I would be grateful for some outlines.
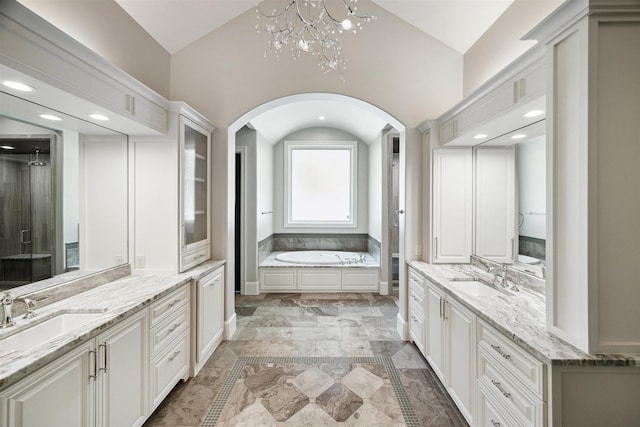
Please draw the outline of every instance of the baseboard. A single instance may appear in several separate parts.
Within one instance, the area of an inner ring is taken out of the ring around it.
[[[386,281],[380,281],[379,284],[379,291],[380,295],[388,295],[390,294],[390,290],[389,283]]]
[[[260,283],[259,281],[257,282],[245,282],[244,293],[244,295],[259,295],[260,293]]]
[[[230,318],[224,322],[225,336],[224,340],[228,340],[231,339],[237,328],[237,319],[235,311],[234,312]]]
[[[408,332],[409,326],[408,322],[406,321],[402,318],[400,313],[398,313],[397,318],[397,331],[403,341],[410,341]]]

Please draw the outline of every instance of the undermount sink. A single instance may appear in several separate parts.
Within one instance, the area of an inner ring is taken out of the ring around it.
[[[454,283],[453,282],[452,287],[459,291],[475,296],[479,297],[490,296],[494,296],[501,295],[502,292],[479,281],[458,281]]]
[[[71,332],[84,326],[90,323],[103,315],[103,312],[94,312],[90,313],[82,312],[63,312],[51,318],[35,324],[25,329],[0,340],[0,351],[5,351],[26,350],[37,346],[64,334]]]

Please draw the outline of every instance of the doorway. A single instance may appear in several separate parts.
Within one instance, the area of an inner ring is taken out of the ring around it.
[[[399,243],[400,237],[400,217],[403,213],[400,208],[399,198],[400,190],[400,138],[396,135],[390,135],[388,138],[388,166],[389,186],[388,190],[389,198],[389,217],[391,220],[389,223],[389,258],[390,263],[389,268],[389,282],[391,285],[391,293],[397,295],[399,291],[400,255],[400,247]]]
[[[235,263],[235,286],[234,288],[236,293],[241,293],[242,289],[242,259],[241,255],[242,251],[243,243],[242,221],[243,215],[242,211],[243,207],[242,201],[243,197],[242,189],[244,180],[242,179],[243,173],[242,163],[243,163],[242,151],[236,151],[235,156],[235,226],[235,240],[234,253],[236,262]]]

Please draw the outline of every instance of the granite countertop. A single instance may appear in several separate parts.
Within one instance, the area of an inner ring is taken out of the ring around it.
[[[5,388],[58,358],[68,351],[99,334],[115,324],[168,294],[194,279],[198,279],[224,264],[224,261],[209,261],[184,273],[171,276],[129,276],[97,287],[35,310],[38,317],[26,320],[21,317],[14,318],[17,326],[0,331],[0,340],[8,336],[62,313],[99,313],[99,317],[86,325],[27,350],[0,351],[0,389]]]
[[[278,260],[275,258],[280,254],[293,251],[276,251],[272,253],[260,263],[259,267],[274,268],[379,268],[380,264],[368,253],[364,252],[358,252],[358,254],[364,254],[364,261],[362,262],[358,261],[356,262],[340,264],[341,263],[331,264],[308,264],[287,262]]]
[[[518,292],[479,297],[459,290],[465,284],[455,279],[479,278],[489,282],[494,276],[478,268],[463,264],[431,264],[421,261],[408,261],[409,266],[421,273],[462,304],[471,310],[481,319],[488,323],[545,363],[553,365],[594,366],[640,366],[640,354],[587,354],[562,340],[546,330],[546,319],[545,295],[521,285]]]

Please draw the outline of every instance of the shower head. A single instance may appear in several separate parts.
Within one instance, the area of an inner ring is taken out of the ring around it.
[[[35,160],[29,161],[27,165],[30,166],[46,166],[47,164],[48,163],[39,160],[39,149],[36,149],[36,153]]]

